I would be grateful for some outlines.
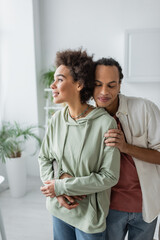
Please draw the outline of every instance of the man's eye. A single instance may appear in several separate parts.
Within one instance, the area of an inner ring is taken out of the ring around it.
[[[116,87],[114,86],[116,85],[110,85],[107,87],[112,88]]]
[[[58,82],[62,82],[64,80],[59,78],[58,81]]]
[[[95,86],[103,86],[101,84],[97,83],[95,83]]]

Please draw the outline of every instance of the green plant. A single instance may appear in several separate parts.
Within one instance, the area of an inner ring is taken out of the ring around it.
[[[51,70],[50,68],[47,72],[46,71],[43,75],[42,73],[42,77],[41,79],[44,86],[44,88],[48,89],[49,87],[50,89],[50,85],[54,82],[54,76],[56,69],[56,68],[54,65]],[[50,102],[53,102],[53,98],[49,91],[47,91],[49,90],[45,91],[45,95],[44,97],[48,99],[49,99]]]
[[[21,155],[23,150],[23,146],[25,142],[32,138],[35,139],[39,146],[41,145],[41,140],[38,136],[38,135],[33,132],[36,130],[38,129],[36,128],[42,128],[39,126],[33,126],[33,125],[26,127],[22,127],[16,122],[13,123],[13,124],[9,122],[3,122],[0,131],[0,157],[5,164],[6,157],[7,158],[14,158],[21,157]]]
[[[42,75],[42,82],[45,87],[46,88],[50,88],[50,86],[54,80],[54,76],[56,69],[55,65],[54,67],[53,65],[53,69],[50,69]]]

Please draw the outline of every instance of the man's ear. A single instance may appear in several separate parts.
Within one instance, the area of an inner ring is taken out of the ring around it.
[[[82,81],[80,79],[77,83],[77,90],[80,91],[83,89],[84,85]]]

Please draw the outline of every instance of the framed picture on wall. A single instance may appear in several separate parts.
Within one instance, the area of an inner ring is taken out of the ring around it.
[[[138,29],[136,30],[126,30],[125,35],[125,69],[124,67],[125,73],[125,81],[130,83],[133,82],[160,82],[160,29]]]

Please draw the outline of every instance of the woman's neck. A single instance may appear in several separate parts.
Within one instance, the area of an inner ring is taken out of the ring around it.
[[[86,103],[82,104],[82,103],[77,104],[71,103],[73,104],[68,104],[69,112],[70,116],[74,119],[78,119],[85,116],[89,111],[90,106]]]

